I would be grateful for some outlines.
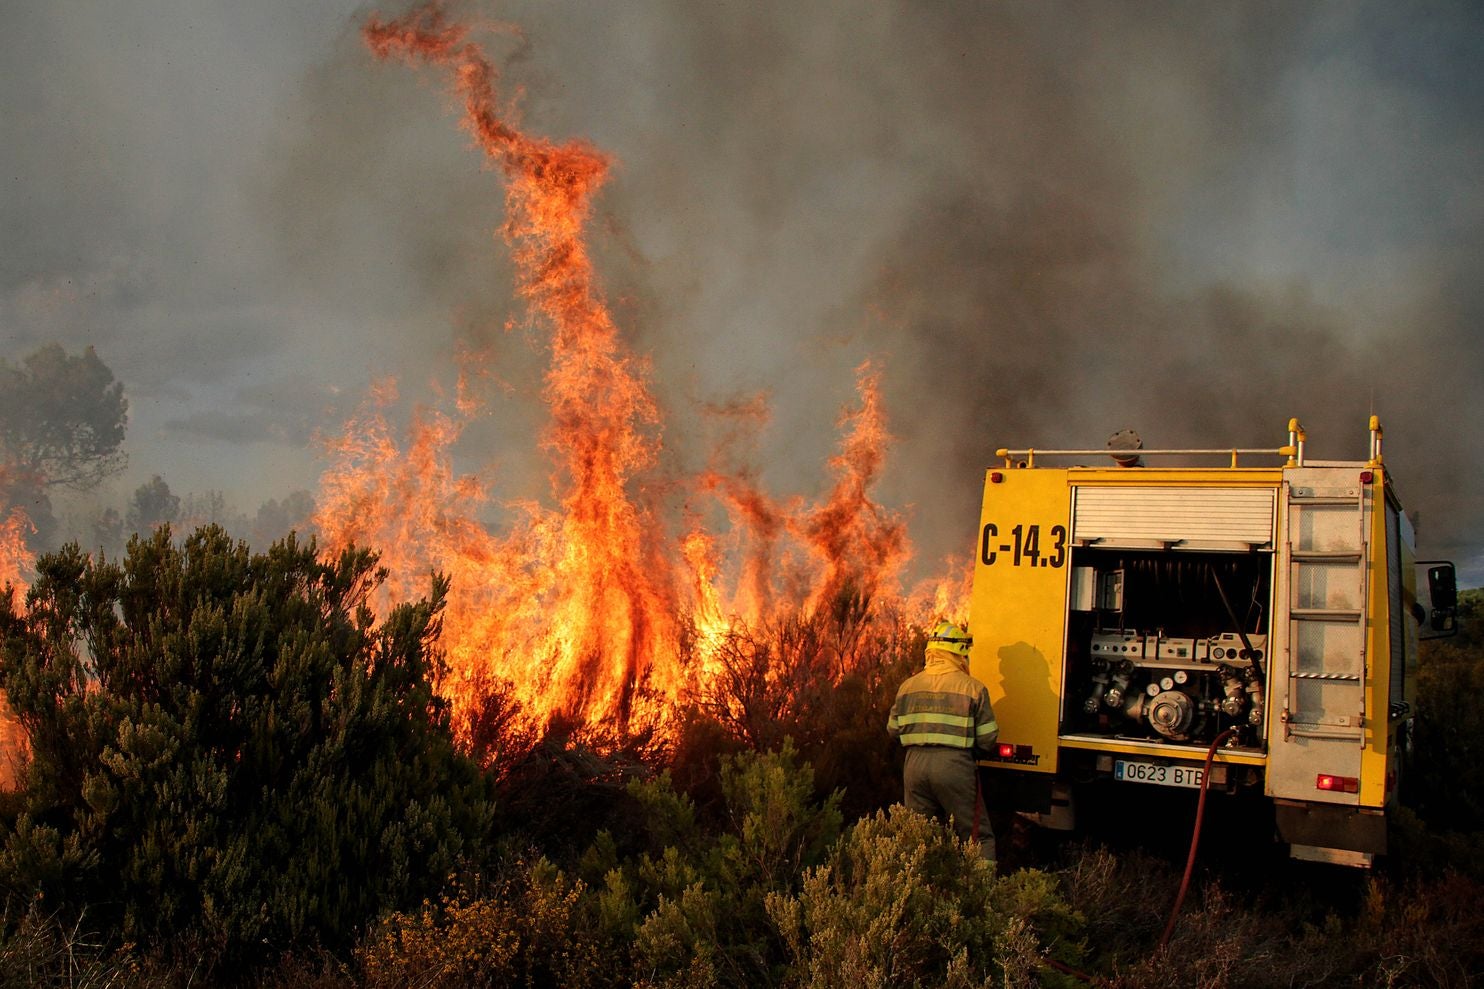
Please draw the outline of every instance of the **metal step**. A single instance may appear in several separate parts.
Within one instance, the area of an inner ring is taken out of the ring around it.
[[[1297,737],[1354,741],[1362,741],[1365,736],[1362,730],[1314,725],[1292,722],[1285,726],[1286,736]]]
[[[1364,612],[1357,609],[1292,608],[1289,612],[1291,619],[1299,621],[1322,621],[1359,623],[1364,616]]]
[[[1291,560],[1298,563],[1319,562],[1317,563],[1348,562],[1359,564],[1363,556],[1359,549],[1351,550],[1328,551],[1322,550],[1291,550],[1290,555]]]

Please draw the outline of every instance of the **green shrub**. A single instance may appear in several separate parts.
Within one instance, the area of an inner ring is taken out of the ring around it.
[[[446,707],[432,690],[440,665],[433,651],[446,584],[435,578],[430,599],[398,606],[378,625],[367,604],[383,577],[372,554],[352,550],[329,562],[289,538],[259,556],[211,526],[174,545],[167,529],[131,542],[123,566],[89,558],[74,546],[41,558],[25,611],[0,604],[0,681],[29,736],[32,753],[19,813],[0,828],[0,884],[12,904],[36,898],[64,918],[90,911],[103,928],[145,946],[197,938],[210,960],[260,959],[305,942],[343,943],[384,910],[419,901],[487,837],[487,788],[473,763],[453,750]]]
[[[800,893],[777,892],[767,896],[767,911],[781,931],[791,968],[786,984],[813,989],[836,987],[1035,985],[1041,950],[1050,947],[1059,956],[1078,957],[1073,936],[1082,918],[1062,900],[1051,876],[1028,870],[1000,879],[972,845],[960,842],[938,822],[898,806],[854,825],[836,845],[826,863],[806,872]]]
[[[746,752],[721,759],[720,786],[726,809],[713,820],[703,820],[690,796],[676,791],[668,773],[629,784],[629,794],[639,807],[645,839],[626,857],[614,837],[601,834],[584,856],[579,871],[596,890],[595,924],[616,940],[631,945],[631,963],[636,984],[655,986],[749,986],[775,984],[783,959],[782,944],[764,906],[768,893],[796,890],[805,869],[823,860],[840,834],[839,794],[818,798],[812,768],[801,760],[788,740],[778,752]]]
[[[577,988],[628,985],[623,965],[615,965],[615,946],[593,922],[597,902],[580,880],[572,880],[544,858],[516,861],[489,890],[455,891],[413,913],[395,912],[384,919],[355,952],[366,989],[496,987],[557,986]]]
[[[813,767],[800,762],[790,739],[777,752],[738,755],[723,761],[722,786],[731,820],[730,839],[722,844],[723,852],[734,857],[733,872],[736,879],[754,882],[771,890],[795,883],[804,867],[822,860],[841,833],[842,818],[838,807],[841,796],[838,791],[817,802]]]

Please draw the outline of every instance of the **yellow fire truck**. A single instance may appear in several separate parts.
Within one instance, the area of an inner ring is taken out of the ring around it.
[[[1386,814],[1394,804],[1413,714],[1418,640],[1455,630],[1456,588],[1452,563],[1415,561],[1415,535],[1383,462],[1381,423],[1372,416],[1366,461],[1312,461],[1300,422],[1290,420],[1287,444],[1273,450],[1143,450],[1136,435],[1125,430],[1098,450],[999,449],[1000,464],[986,471],[970,612],[971,670],[989,689],[1000,727],[997,752],[982,768],[999,800],[1053,828],[1073,826],[1079,786],[1125,787],[1130,798],[1155,786],[1262,795],[1271,805],[1278,835],[1294,857],[1366,867],[1386,849]]]

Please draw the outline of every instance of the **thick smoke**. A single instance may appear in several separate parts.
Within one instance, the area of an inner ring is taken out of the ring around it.
[[[666,408],[665,455],[687,473],[708,463],[720,426],[705,410],[767,394],[772,412],[744,446],[769,491],[814,496],[827,485],[838,408],[853,399],[854,368],[874,358],[894,434],[880,498],[907,509],[922,563],[969,549],[982,470],[998,446],[1099,446],[1110,432],[1132,426],[1153,446],[1278,446],[1290,415],[1305,420],[1315,458],[1361,456],[1370,412],[1381,415],[1403,495],[1420,514],[1423,551],[1464,563],[1469,583],[1484,583],[1480,376],[1484,199],[1476,182],[1484,134],[1484,17],[1472,3],[1075,3],[595,3],[525,0],[453,7],[482,21],[530,133],[590,140],[617,162],[597,205],[596,265],[620,324],[653,363],[653,387]],[[451,383],[456,351],[472,346],[492,353],[489,414],[463,440],[471,467],[493,466],[505,496],[539,492],[548,464],[534,444],[542,359],[533,336],[503,327],[518,310],[498,226],[503,189],[454,122],[454,103],[437,79],[374,63],[355,36],[369,9],[222,3],[143,5],[122,26],[62,12],[17,11],[0,73],[27,112],[0,118],[7,182],[0,203],[19,260],[0,268],[0,313],[8,340],[98,344],[154,428],[129,436],[135,464],[170,476],[174,454],[211,460],[225,490],[257,422],[256,450],[289,452],[316,426],[332,431],[371,379],[395,374],[408,394]],[[223,85],[253,112],[229,115]],[[307,466],[281,488],[312,484]]]
[[[1446,74],[1428,40],[1451,27],[1479,32],[1456,8],[1434,8],[1429,19],[1357,18],[1353,7],[1199,9],[1179,4],[1165,21],[1145,7],[1060,8],[1066,19],[1011,7],[992,29],[944,21],[931,29],[942,44],[973,36],[995,55],[974,69],[953,68],[937,90],[1010,94],[1020,118],[1006,128],[976,128],[962,103],[946,112],[976,137],[954,145],[955,174],[920,192],[917,209],[886,236],[864,308],[884,315],[864,335],[898,356],[892,407],[911,408],[912,394],[940,390],[951,397],[900,430],[930,456],[918,464],[984,465],[995,446],[1092,447],[1117,428],[1135,426],[1151,447],[1277,446],[1289,415],[1303,418],[1316,458],[1362,457],[1369,413],[1380,413],[1409,504],[1421,516],[1423,552],[1457,555],[1477,582],[1482,569],[1474,536],[1484,518],[1479,492],[1484,452],[1477,388],[1484,366],[1484,338],[1473,330],[1484,311],[1479,283],[1451,270],[1460,258],[1422,225],[1440,223],[1448,236],[1478,245],[1481,196],[1469,184],[1457,144],[1479,149],[1477,105],[1450,120],[1434,102],[1463,94],[1431,86],[1421,70]],[[958,519],[971,513],[975,495],[965,473],[964,498],[949,513]],[[1413,144],[1419,138],[1438,144],[1440,162],[1421,160]],[[1401,51],[1369,63],[1375,46],[1395,41]],[[1323,124],[1328,147],[1295,129]],[[1463,90],[1481,95],[1477,76]],[[1204,198],[1229,205],[1224,216]]]

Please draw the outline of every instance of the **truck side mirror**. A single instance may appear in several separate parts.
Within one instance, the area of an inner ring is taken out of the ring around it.
[[[1425,578],[1425,595],[1429,605],[1420,632],[1421,638],[1428,639],[1449,636],[1457,633],[1457,592],[1455,567],[1451,562],[1427,562],[1417,564]]]
[[[1456,577],[1454,567],[1451,563],[1428,565],[1428,580],[1431,605],[1434,610],[1456,610],[1457,602]]]

